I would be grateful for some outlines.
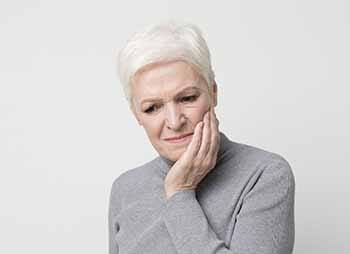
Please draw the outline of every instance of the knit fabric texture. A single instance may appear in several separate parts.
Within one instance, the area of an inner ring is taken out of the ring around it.
[[[224,133],[220,132],[220,146],[215,166],[200,183],[195,190],[182,190],[175,193],[166,201],[165,196],[164,179],[174,163],[161,155],[142,165],[124,172],[115,179],[111,188],[108,215],[109,241],[109,254],[215,254],[292,254],[295,236],[294,210],[295,180],[290,164],[281,155],[248,145],[231,141]]]

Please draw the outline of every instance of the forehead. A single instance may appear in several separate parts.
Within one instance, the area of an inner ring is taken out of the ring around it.
[[[190,87],[195,88],[198,90],[202,90],[206,88],[206,85],[202,77],[188,64],[182,61],[173,61],[175,62],[161,63],[149,66],[148,66],[135,74],[132,84],[132,89],[133,99],[140,103],[145,100],[156,99],[170,99],[178,93],[184,91],[190,91],[195,89],[185,89]]]

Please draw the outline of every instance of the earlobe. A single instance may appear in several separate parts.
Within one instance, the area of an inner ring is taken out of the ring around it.
[[[136,114],[135,112],[135,117],[139,125],[142,126],[142,122],[141,121]]]
[[[135,117],[139,125],[142,126],[142,122],[140,120],[135,113]]]
[[[142,123],[141,122],[136,115],[134,115],[136,119],[138,124],[141,126],[142,126]]]
[[[138,117],[134,107],[131,105],[130,106],[130,110],[131,110],[139,125],[142,126],[142,124],[139,118]]]

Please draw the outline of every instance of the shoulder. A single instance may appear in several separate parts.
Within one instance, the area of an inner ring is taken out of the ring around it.
[[[251,166],[255,165],[255,166],[259,168],[269,166],[275,166],[279,168],[283,168],[284,171],[291,173],[291,166],[285,157],[275,152],[270,151],[248,144],[241,143],[235,142],[230,140],[230,143],[228,151],[231,159],[234,159],[244,165],[247,164]]]
[[[261,191],[261,192],[270,190],[272,192],[280,192],[281,195],[294,194],[295,188],[295,179],[291,164],[287,160],[284,156],[275,152],[269,151],[256,147],[250,145],[244,144],[244,148],[241,155],[245,161],[250,161],[256,166],[255,171],[252,175],[252,181],[255,191]]]
[[[116,178],[113,180],[111,190],[112,193],[118,192],[119,193],[127,193],[129,189],[138,185],[138,187],[141,183],[146,181],[151,178],[153,174],[153,170],[155,169],[156,158],[152,160],[136,167],[128,170],[122,173]]]
[[[283,175],[286,177],[293,177],[292,167],[285,157],[275,152],[269,151],[249,145],[245,145],[246,149],[246,156],[250,159],[254,159],[259,166],[259,169],[263,171],[271,171],[272,174],[278,174]]]
[[[295,180],[291,164],[288,161],[285,157],[275,152],[270,151],[248,144],[234,142],[230,140],[229,148],[226,157],[228,157],[225,164],[227,163],[235,171],[235,176],[254,182],[259,180],[261,183],[265,182],[269,183],[284,182],[283,186],[294,188]]]

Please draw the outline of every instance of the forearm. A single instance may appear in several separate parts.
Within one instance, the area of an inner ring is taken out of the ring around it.
[[[225,247],[224,241],[220,240],[210,226],[202,209],[196,199],[194,190],[183,190],[177,192],[167,200],[166,208],[162,216],[164,220],[170,235],[175,245],[178,252],[182,254],[189,253],[194,253],[209,254],[213,253],[224,254],[230,254],[233,252]]]
[[[206,215],[196,197],[195,190],[184,190],[177,192],[167,200],[162,216],[168,231],[179,254],[195,253],[208,254],[269,254],[273,253],[280,254],[291,254],[293,249],[294,241],[294,178],[290,171],[286,170],[270,171],[262,176],[258,182],[245,198],[238,215],[231,218],[231,221],[235,220],[234,228],[228,230],[234,230],[232,237],[226,242],[218,237],[208,221]],[[216,210],[220,213],[220,207]]]

